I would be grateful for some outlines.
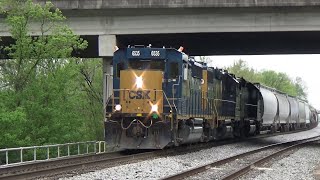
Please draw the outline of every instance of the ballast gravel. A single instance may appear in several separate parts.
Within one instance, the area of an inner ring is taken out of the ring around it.
[[[272,180],[294,179],[295,180],[314,180],[315,178],[313,174],[315,169],[320,162],[320,157],[319,159],[320,151],[319,144],[318,146],[308,146],[298,150],[294,153],[289,156],[282,159],[273,164],[269,167],[257,167],[255,171],[241,178],[241,180],[253,179]]]
[[[229,174],[244,167],[248,165],[248,163],[256,161],[262,157],[268,156],[276,151],[280,150],[282,148],[274,148],[276,149],[271,149],[260,152],[255,153],[245,157],[241,157],[224,164],[213,167],[212,167],[208,170],[202,173],[186,178],[186,180],[194,180],[213,179],[221,179],[228,174]]]
[[[289,141],[302,139],[315,136],[320,134],[320,127],[313,128],[315,129],[296,133],[284,135],[280,135],[266,138],[262,138],[253,142],[242,142],[219,146],[201,150],[196,152],[180,155],[164,157],[159,158],[135,163],[117,166],[96,171],[67,178],[62,178],[66,180],[69,179],[81,180],[94,179],[104,180],[105,179],[118,179],[122,180],[127,179],[158,179],[184,171],[191,169],[198,166],[203,165],[219,160],[242,153],[270,144]],[[272,179],[265,176],[260,179],[268,178],[266,179]],[[285,177],[280,179],[286,179]]]

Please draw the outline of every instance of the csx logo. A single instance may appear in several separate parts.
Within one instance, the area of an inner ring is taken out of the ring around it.
[[[129,92],[129,98],[132,99],[150,99],[150,95],[149,97],[150,91],[140,91],[142,90],[134,91],[133,90]]]

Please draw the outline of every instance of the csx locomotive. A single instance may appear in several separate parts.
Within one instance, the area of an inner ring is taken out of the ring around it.
[[[170,48],[157,48],[133,46],[131,47],[118,49],[114,52],[113,63],[113,92],[106,103],[105,140],[110,147],[118,147],[128,149],[161,149],[165,147],[197,142],[203,142],[230,137],[245,137],[265,133],[272,133],[282,131],[293,131],[297,129],[317,126],[318,120],[317,111],[302,100],[261,85],[249,82],[242,78],[238,78],[224,70],[209,67],[204,63],[197,62],[182,52],[182,47],[178,50]]]

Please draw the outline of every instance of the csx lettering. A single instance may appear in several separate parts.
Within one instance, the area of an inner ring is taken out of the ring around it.
[[[140,51],[132,51],[132,56],[140,56]]]
[[[150,95],[149,97],[150,91],[144,91],[138,90],[140,91],[130,91],[129,94],[129,98],[132,99],[150,99]]]

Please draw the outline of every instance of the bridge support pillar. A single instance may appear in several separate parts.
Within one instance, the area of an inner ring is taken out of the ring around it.
[[[106,105],[108,98],[112,95],[113,83],[113,72],[112,59],[114,50],[114,46],[116,46],[116,36],[114,35],[100,35],[99,38],[99,56],[102,57],[103,69],[103,110],[105,116],[105,113]]]
[[[106,105],[108,98],[112,95],[113,83],[113,70],[112,61],[112,57],[103,57],[103,101],[104,115],[105,113]]]

